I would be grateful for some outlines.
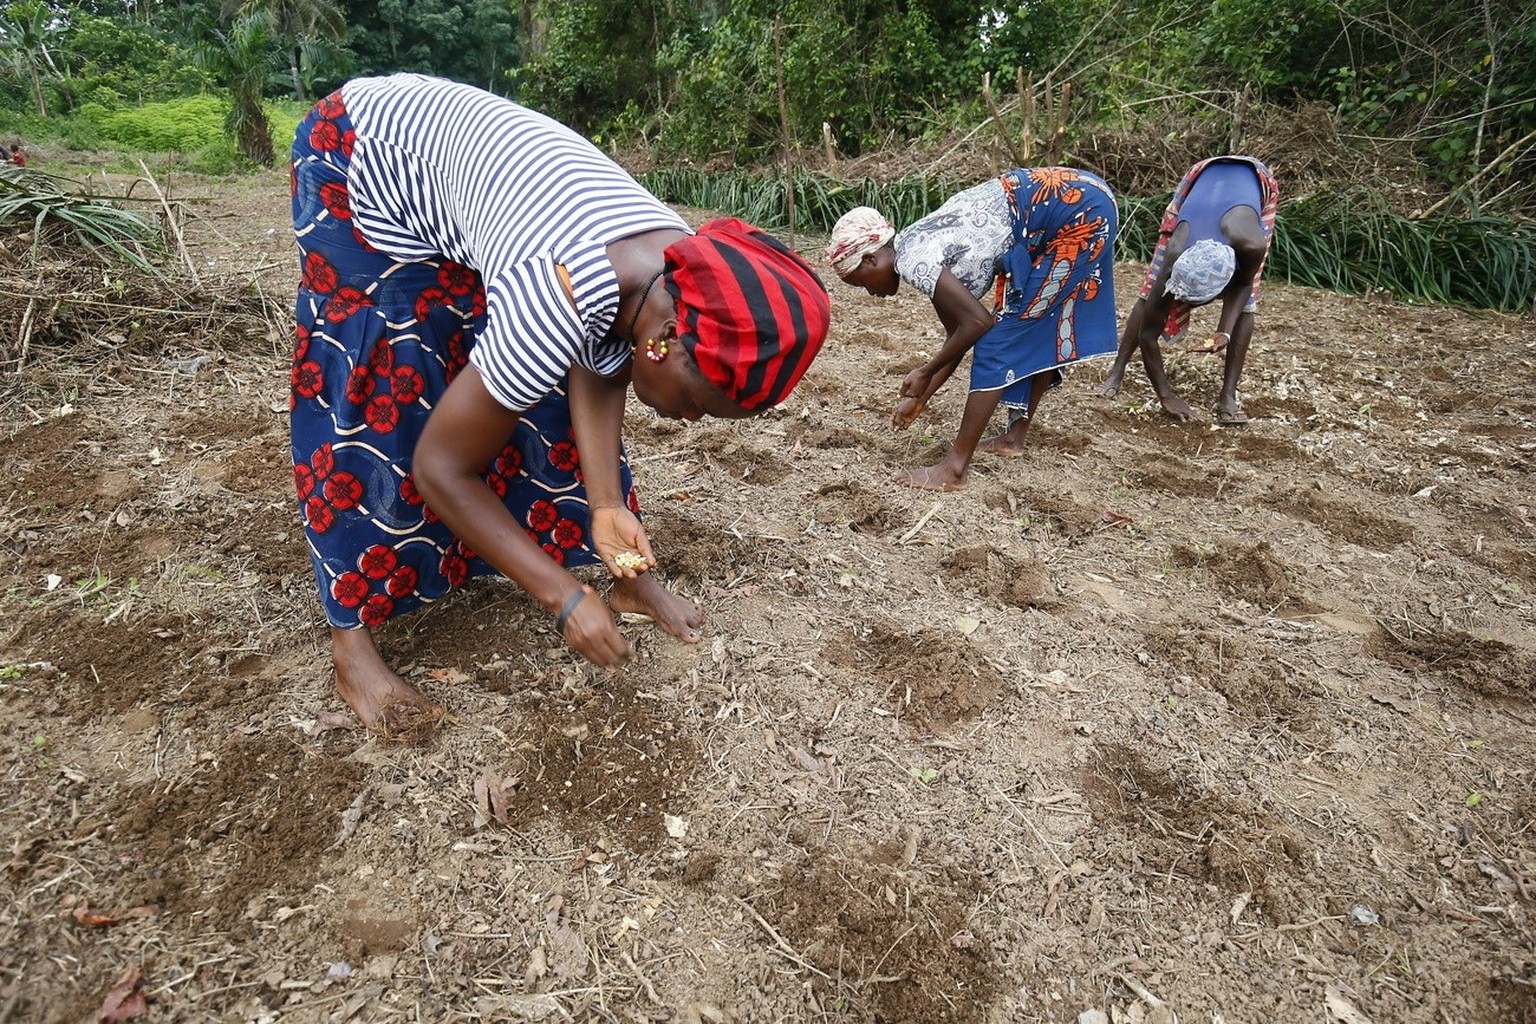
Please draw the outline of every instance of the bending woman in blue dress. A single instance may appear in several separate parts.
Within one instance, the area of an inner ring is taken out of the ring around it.
[[[1112,252],[1118,213],[1110,187],[1091,173],[1064,167],[1016,169],[963,191],[900,233],[877,211],[863,206],[844,215],[835,227],[825,257],[844,282],[879,296],[893,296],[903,280],[928,295],[947,333],[943,347],[905,377],[891,423],[901,429],[909,426],[973,348],[969,395],[955,442],[947,455],[935,465],[902,470],[894,480],[931,491],[963,488],[976,450],[1014,457],[1023,454],[1025,434],[1045,391],[1059,383],[1066,365],[1114,351],[1116,320],[1112,274]],[[1011,410],[1007,429],[995,437],[981,439],[999,403]],[[990,311],[980,301],[989,292],[995,293],[995,309]]]
[[[641,612],[684,641],[697,641],[701,609],[660,585],[619,435],[628,391],[663,415],[686,419],[751,416],[780,402],[805,372],[826,335],[830,307],[824,287],[805,263],[763,232],[734,219],[709,222],[696,232],[591,144],[554,120],[477,89],[421,75],[354,80],[317,104],[298,129],[293,150],[293,215],[302,271],[292,374],[292,449],[298,504],[331,637],[338,693],[367,726],[391,731],[435,712],[434,704],[385,664],[371,632],[393,617],[442,597],[469,577],[497,572],[513,580],[548,610],[565,642],[598,666],[615,666],[629,654],[611,611]],[[605,564],[615,580],[606,600],[570,574],[572,565]]]
[[[1128,316],[1116,359],[1100,391],[1107,396],[1116,396],[1122,387],[1124,370],[1137,351],[1164,412],[1180,422],[1195,418],[1189,403],[1174,393],[1164,370],[1160,339],[1176,340],[1189,325],[1192,309],[1221,298],[1217,324],[1206,342],[1188,350],[1211,354],[1225,349],[1223,381],[1214,411],[1217,424],[1236,427],[1249,421],[1236,395],[1252,336],[1262,275],[1273,235],[1279,196],[1275,177],[1263,163],[1249,156],[1222,156],[1199,161],[1180,181],[1160,223],[1159,237],[1140,295]]]

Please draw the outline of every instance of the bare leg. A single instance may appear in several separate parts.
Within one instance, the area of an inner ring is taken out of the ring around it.
[[[1003,433],[983,440],[977,446],[978,451],[1005,457],[1021,457],[1025,452],[1025,436],[1031,423],[1040,399],[1049,388],[1053,375],[1047,372],[1036,375],[1033,383],[1027,408],[1023,416],[1012,421]]]
[[[1227,347],[1222,387],[1216,408],[1216,421],[1223,426],[1245,424],[1249,419],[1237,399],[1237,386],[1242,373],[1250,344],[1254,321],[1253,313],[1245,311],[1240,316],[1235,326],[1231,343]]]
[[[668,633],[688,643],[697,643],[700,638],[699,630],[703,623],[702,609],[696,602],[669,591],[649,571],[632,578],[616,578],[608,599],[609,606],[616,612],[646,615],[653,619],[658,626]]]
[[[422,693],[406,682],[385,663],[368,628],[342,629],[332,627],[331,635],[337,692],[367,728],[383,732],[387,735],[405,735],[440,716],[442,710]]]
[[[1144,299],[1138,298],[1127,319],[1119,344],[1117,355],[1106,379],[1099,389],[1099,393],[1107,397],[1113,397],[1119,393],[1123,385],[1124,373],[1138,346],[1138,340],[1146,304]]]
[[[1144,366],[1164,413],[1176,420],[1187,421],[1196,418],[1193,409],[1181,398],[1174,393],[1167,379],[1159,339],[1155,338],[1149,343],[1141,345],[1141,350]]]
[[[959,490],[965,486],[969,465],[982,434],[1000,399],[1001,391],[996,389],[985,391],[973,391],[969,394],[956,440],[949,453],[939,462],[931,466],[906,469],[894,475],[893,480],[911,487],[928,490]]]

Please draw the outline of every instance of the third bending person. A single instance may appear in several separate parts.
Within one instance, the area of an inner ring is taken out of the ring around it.
[[[1224,426],[1241,425],[1249,420],[1237,397],[1237,387],[1251,340],[1260,282],[1273,234],[1279,191],[1273,175],[1263,163],[1249,156],[1221,156],[1199,162],[1183,177],[1161,221],[1158,241],[1141,294],[1127,320],[1115,362],[1101,390],[1107,397],[1118,394],[1131,356],[1139,349],[1146,372],[1165,414],[1182,421],[1195,417],[1191,407],[1173,392],[1164,370],[1159,337],[1175,340],[1186,330],[1192,309],[1221,297],[1221,308],[1216,328],[1205,344],[1191,347],[1192,353],[1226,351],[1223,383],[1215,410],[1216,421]]]

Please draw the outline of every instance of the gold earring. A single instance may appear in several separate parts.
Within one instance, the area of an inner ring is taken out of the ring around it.
[[[669,350],[669,342],[664,339],[658,342],[655,338],[647,340],[645,354],[646,358],[655,363],[663,362],[667,357]]]

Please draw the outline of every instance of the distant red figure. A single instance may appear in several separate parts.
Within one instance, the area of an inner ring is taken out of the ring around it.
[[[12,144],[9,156],[9,162],[17,166],[26,166],[26,159],[25,155],[18,144]]]

